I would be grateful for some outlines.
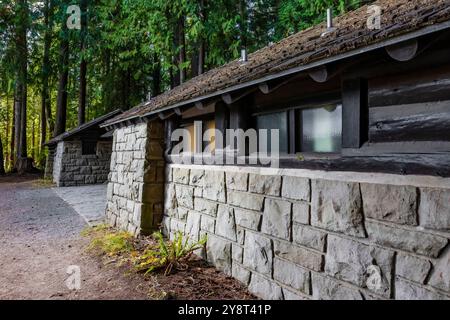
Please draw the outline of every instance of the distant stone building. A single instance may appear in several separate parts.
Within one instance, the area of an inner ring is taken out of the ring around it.
[[[114,132],[106,216],[111,225],[138,234],[161,228],[171,239],[178,231],[195,240],[206,234],[208,238],[204,258],[221,270],[244,283],[257,296],[268,299],[450,299],[450,0],[381,0],[374,3],[381,8],[381,29],[371,28],[368,22],[373,16],[373,8],[365,7],[337,18],[329,30],[325,23],[303,31],[268,47],[199,76],[103,124]],[[261,141],[267,129],[279,129],[279,166],[271,169],[262,163],[263,154],[247,152],[246,143],[230,148],[229,129],[253,130]],[[184,164],[173,150],[178,147],[172,140],[178,128],[191,133],[183,157],[194,161]],[[210,128],[216,128],[215,149],[207,155],[202,139]],[[212,157],[224,157],[235,160],[233,164],[211,163]],[[260,158],[257,164],[249,162],[255,154]]]
[[[112,134],[100,127],[103,122],[121,113],[121,111],[117,110],[87,123],[52,139],[46,143],[48,150],[48,155],[46,163],[45,174],[47,178],[51,177],[58,187],[76,186],[92,184],[101,184],[108,181],[108,177],[112,148]]]

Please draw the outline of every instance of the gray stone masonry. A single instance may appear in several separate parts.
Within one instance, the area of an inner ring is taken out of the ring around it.
[[[164,128],[160,122],[151,122],[118,129],[114,132],[113,149],[111,158],[109,180],[107,192],[107,203],[106,216],[110,224],[135,235],[141,234],[148,234],[158,228],[161,222],[164,207],[173,212],[177,209],[177,203],[171,195],[175,193],[175,185],[170,186],[165,190],[165,177],[164,144],[163,140]],[[192,188],[183,192],[184,206],[193,207],[193,194],[189,199],[189,190],[193,192]],[[178,189],[186,186],[180,184],[176,186]],[[164,203],[164,193],[168,202]],[[186,212],[184,218],[188,218],[188,212]],[[193,233],[197,226],[193,226]]]
[[[228,167],[169,165],[166,170],[163,230],[171,239],[178,231],[195,240],[206,234],[208,238],[205,258],[219,269],[248,286],[251,292],[264,299],[344,299],[450,299],[450,190],[397,185],[337,181],[280,175],[254,173],[257,170],[238,170]],[[120,170],[122,177],[112,178],[123,182],[113,185],[117,192],[127,194],[130,177],[123,174],[123,166],[133,162],[128,159],[117,164],[113,176]],[[127,214],[125,198],[122,207],[116,209]]]
[[[63,141],[58,143],[55,153],[53,164],[49,164],[52,160],[48,160],[48,171],[51,165],[53,168],[53,180],[58,187],[81,186],[79,185],[101,184],[107,182],[109,170],[112,146],[112,143],[107,141],[98,141],[95,155],[82,155],[82,141]]]

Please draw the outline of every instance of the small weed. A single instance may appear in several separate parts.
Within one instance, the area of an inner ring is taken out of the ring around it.
[[[206,243],[206,236],[197,242],[192,242],[187,236],[184,240],[182,233],[178,231],[173,242],[165,241],[161,233],[158,232],[153,235],[158,244],[152,244],[147,246],[142,254],[133,257],[134,265],[138,271],[145,271],[146,274],[159,270],[164,270],[164,275],[168,275],[172,272],[174,268],[178,270],[184,270],[188,267],[187,263],[195,251],[204,247]]]
[[[56,186],[56,184],[50,179],[39,179],[32,182],[33,187],[38,188],[51,188]]]
[[[87,249],[88,251],[95,252],[112,257],[130,253],[134,248],[133,242],[134,238],[130,233],[121,231],[117,233],[107,226],[101,225],[93,228],[87,229],[82,232],[82,236],[87,236],[91,238],[91,241]]]

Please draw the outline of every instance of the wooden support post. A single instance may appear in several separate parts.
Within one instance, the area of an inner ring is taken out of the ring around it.
[[[342,120],[343,131],[342,134],[342,144],[343,148],[360,148],[368,139],[368,85],[366,79],[356,78],[358,79],[347,79],[343,81],[342,86],[343,111]]]

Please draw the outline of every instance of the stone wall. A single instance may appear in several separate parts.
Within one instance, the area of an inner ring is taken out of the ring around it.
[[[250,168],[172,165],[167,168],[163,228],[172,239],[177,230],[196,240],[204,234],[208,235],[207,249],[202,255],[219,269],[249,286],[249,290],[261,298],[274,299],[450,299],[450,180],[430,177],[416,178],[417,184],[412,177],[370,174],[317,173],[305,170],[275,170]]]
[[[53,145],[48,147],[48,154],[47,154],[45,167],[44,174],[44,178],[47,179],[52,179],[53,177],[53,170],[54,160],[56,152],[56,146]]]
[[[159,121],[117,129],[114,134],[113,151],[111,158],[111,167],[108,186],[106,215],[110,224],[137,235],[141,233],[149,233],[159,226],[162,219],[164,195],[164,174],[165,166],[163,154],[164,146],[163,138],[164,134],[164,127]]]
[[[108,175],[111,155],[112,143],[107,141],[98,141],[97,146],[96,155],[82,155],[82,141],[63,141],[58,143],[54,157],[53,168],[53,180],[59,187],[63,187],[105,183],[108,179]]]

